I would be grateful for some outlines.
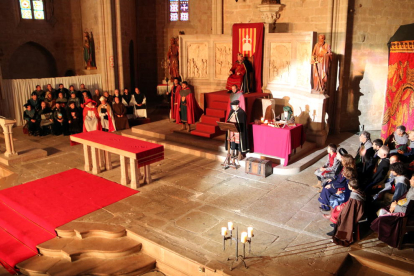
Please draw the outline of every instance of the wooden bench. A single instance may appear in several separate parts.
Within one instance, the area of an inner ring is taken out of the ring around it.
[[[71,145],[81,144],[83,145],[85,165],[85,171],[90,171],[94,174],[100,173],[102,167],[108,170],[112,169],[110,154],[116,154],[120,156],[121,177],[120,184],[127,185],[129,181],[128,175],[127,158],[129,158],[130,169],[130,182],[131,188],[135,189],[140,186],[140,172],[139,168],[144,167],[144,182],[151,183],[150,168],[150,164],[160,161],[164,159],[164,147],[161,145],[106,132],[100,131],[94,131],[70,135]]]

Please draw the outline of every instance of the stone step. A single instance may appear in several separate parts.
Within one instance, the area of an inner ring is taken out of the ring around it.
[[[210,124],[217,125],[217,121],[222,122],[224,121],[224,118],[222,117],[215,117],[211,116],[203,115],[200,120],[200,122]]]
[[[67,260],[57,258],[42,256],[35,256],[17,265],[23,275],[63,275],[142,275],[154,269],[156,265],[155,259],[141,253],[135,254],[119,258],[104,259],[94,258],[86,258],[71,262]]]
[[[225,109],[221,110],[223,109],[206,108],[206,115],[211,116],[219,117],[223,117],[224,119],[226,111]]]
[[[75,222],[73,221],[57,228],[56,227],[56,231],[59,237],[65,238],[69,238],[76,237],[82,239],[89,237],[114,238],[118,238],[121,237],[126,236],[126,231],[124,227],[117,225],[111,225],[99,223],[95,223]]]
[[[37,246],[41,254],[45,256],[64,259],[69,261],[73,261],[90,257],[103,259],[112,258],[117,258],[137,253],[141,250],[142,244],[131,238],[126,236],[122,237],[109,239],[98,237],[91,237],[83,239],[75,238],[55,238],[45,242]]]

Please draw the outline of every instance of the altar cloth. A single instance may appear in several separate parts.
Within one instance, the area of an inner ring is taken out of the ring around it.
[[[277,128],[265,125],[264,124],[260,125],[252,124],[253,136],[253,147],[254,153],[258,153],[275,157],[284,158],[284,162],[283,166],[287,166],[289,159],[289,154],[296,148],[303,145],[305,141],[305,135],[303,129],[303,125],[298,124],[294,127]]]

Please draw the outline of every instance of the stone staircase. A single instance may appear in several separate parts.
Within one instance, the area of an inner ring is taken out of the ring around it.
[[[18,264],[17,267],[23,275],[130,275],[142,275],[156,268],[156,260],[146,255],[141,252],[142,244],[133,237],[129,235],[125,228],[118,226],[95,223],[88,223],[72,222],[56,229],[58,237],[52,239],[37,246],[40,254]]]

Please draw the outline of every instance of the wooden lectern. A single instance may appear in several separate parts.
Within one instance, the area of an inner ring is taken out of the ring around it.
[[[227,145],[228,151],[227,156],[225,160],[222,164],[225,170],[226,169],[230,167],[236,169],[241,166],[238,163],[237,156],[231,156],[230,141],[230,132],[240,133],[237,127],[237,124],[232,122],[221,122],[217,121],[217,123],[221,131],[227,131]]]

